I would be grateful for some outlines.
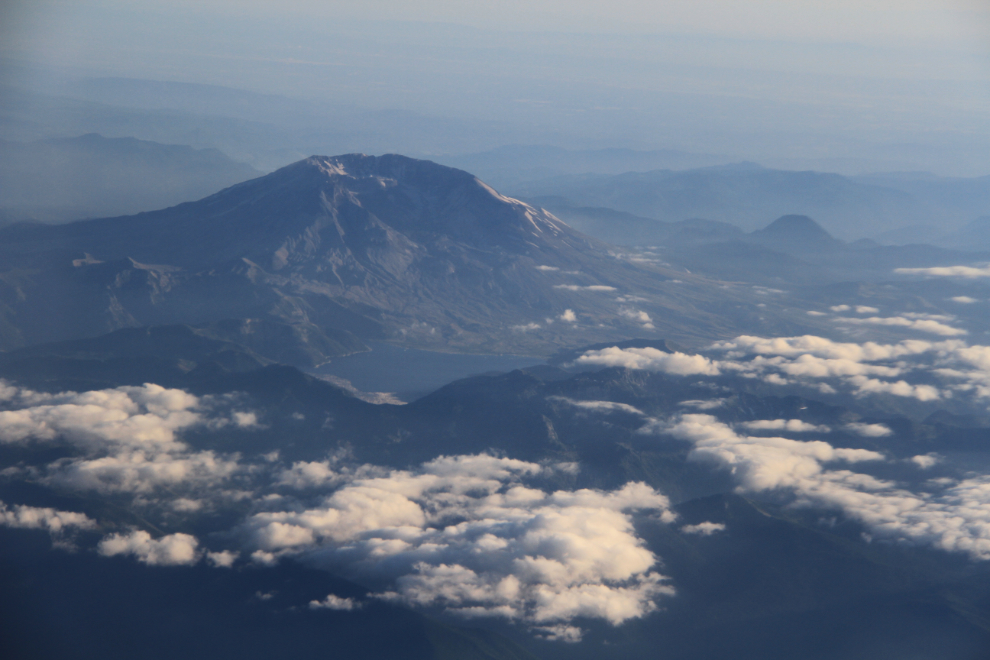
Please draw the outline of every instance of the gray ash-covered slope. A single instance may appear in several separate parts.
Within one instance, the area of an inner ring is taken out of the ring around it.
[[[556,346],[605,340],[645,333],[683,339],[718,336],[741,330],[759,331],[765,328],[740,326],[725,310],[736,301],[714,283],[652,264],[632,264],[608,246],[575,231],[549,213],[501,195],[467,172],[400,156],[312,157],[192,203],[134,216],[86,221],[58,227],[16,225],[0,230],[0,329],[3,347],[97,335],[122,327],[265,317],[305,328],[307,332],[349,332],[358,337],[459,350],[552,352]]]

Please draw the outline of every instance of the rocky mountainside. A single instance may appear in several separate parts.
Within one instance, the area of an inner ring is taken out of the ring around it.
[[[0,330],[2,348],[97,335],[123,327],[213,323],[227,319],[265,318],[293,326],[298,334],[348,333],[362,339],[382,339],[414,346],[485,352],[548,354],[560,346],[646,335],[687,341],[744,331],[761,332],[764,314],[739,314],[734,311],[751,293],[729,292],[717,284],[655,261],[631,260],[612,247],[577,232],[546,211],[502,195],[467,172],[401,156],[349,156],[312,157],[192,203],[134,216],[85,221],[63,226],[12,225],[0,231]]]

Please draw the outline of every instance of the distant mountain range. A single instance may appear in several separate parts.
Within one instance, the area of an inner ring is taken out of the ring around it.
[[[749,231],[762,227],[768,219],[788,214],[799,214],[814,217],[830,232],[844,239],[864,238],[912,225],[936,224],[946,228],[957,228],[990,212],[990,178],[952,179],[929,176],[916,184],[913,176],[896,174],[868,177],[853,177],[810,171],[803,172],[767,169],[752,162],[680,171],[660,170],[612,175],[590,174],[561,176],[512,186],[511,193],[536,201],[554,197],[559,205],[608,208],[651,219],[672,222],[695,218],[731,223]]]
[[[62,222],[84,218],[118,216],[157,209],[200,198],[225,187],[261,175],[255,168],[234,161],[216,149],[194,149],[187,146],[162,144],[131,138],[106,138],[95,133],[77,137],[25,142],[0,141],[0,222],[31,219],[47,222]]]

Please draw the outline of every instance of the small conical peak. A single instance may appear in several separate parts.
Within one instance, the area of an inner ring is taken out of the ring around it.
[[[782,216],[774,221],[759,233],[785,238],[793,238],[812,239],[817,238],[829,241],[835,240],[826,230],[809,216],[792,214]]]

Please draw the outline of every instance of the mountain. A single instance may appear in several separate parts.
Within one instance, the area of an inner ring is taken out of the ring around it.
[[[0,141],[0,179],[5,183],[0,189],[0,218],[15,219],[29,218],[49,222],[61,222],[86,218],[129,214],[156,209],[203,197],[219,189],[257,176],[261,173],[249,166],[232,160],[216,149],[194,149],[188,146],[163,144],[131,138],[109,138],[93,133],[77,137],[25,142]]]
[[[763,229],[753,232],[747,236],[747,240],[775,247],[782,248],[786,252],[803,252],[832,251],[841,247],[844,243],[836,239],[810,217],[802,215],[786,215],[779,218]]]
[[[557,177],[512,187],[513,194],[530,197],[554,195],[565,198],[575,206],[607,207],[649,218],[673,222],[695,217],[728,222],[749,231],[759,228],[767,219],[787,214],[804,214],[815,218],[832,233],[844,238],[860,238],[900,226],[923,223],[936,219],[960,223],[969,219],[952,211],[921,202],[908,192],[872,183],[860,182],[841,175],[809,171],[802,172],[768,169],[752,163],[680,171],[662,170],[643,172],[629,172],[613,176],[587,174]]]
[[[676,340],[705,339],[743,330],[761,331],[761,321],[726,313],[726,305],[753,298],[753,293],[729,294],[719,285],[656,261],[632,261],[610,246],[579,233],[548,212],[500,194],[467,172],[397,155],[311,157],[263,177],[238,184],[199,201],[134,216],[83,221],[61,226],[11,225],[0,232],[0,345],[8,348],[39,342],[94,336],[123,327],[213,323],[229,319],[267,318],[299,328],[346,332],[362,340],[383,339],[407,345],[465,351],[548,354],[565,343],[584,343],[660,332]]]

